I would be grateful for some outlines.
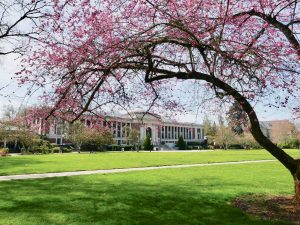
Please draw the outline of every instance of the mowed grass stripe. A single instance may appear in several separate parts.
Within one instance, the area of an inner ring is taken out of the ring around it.
[[[221,162],[236,161],[275,159],[269,153],[264,150],[236,150],[232,151],[194,152],[157,152],[153,153],[145,152],[110,152],[94,154],[62,154],[40,155],[33,155],[13,157],[0,157],[0,175],[30,174],[43,173],[64,172],[109,169],[115,169],[157,166],[178,165]],[[299,150],[289,150],[288,153],[295,157],[299,157],[300,153]]]

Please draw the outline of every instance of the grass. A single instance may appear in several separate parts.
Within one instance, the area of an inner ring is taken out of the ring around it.
[[[273,159],[273,156],[264,150],[245,150],[241,151],[234,150],[230,151],[197,152],[138,152],[112,152],[93,154],[62,154],[40,155],[31,155],[15,157],[0,157],[0,175],[26,174],[35,173],[59,172],[70,171],[90,170],[105,169],[140,167],[167,165],[177,165],[182,164],[205,163],[250,160]],[[295,157],[299,157],[300,151],[298,150],[289,150],[288,153]]]
[[[291,175],[278,163],[264,163],[236,165],[221,165],[210,167],[171,169],[104,175],[96,175],[29,180],[1,182],[0,189],[0,225],[38,225],[42,224],[53,225],[111,225],[115,224],[130,225],[155,225],[159,224],[170,225],[184,224],[213,225],[217,224],[232,225],[286,225],[290,223],[265,221],[247,216],[238,209],[231,205],[231,200],[240,195],[253,193],[260,194],[292,194],[293,189]]]

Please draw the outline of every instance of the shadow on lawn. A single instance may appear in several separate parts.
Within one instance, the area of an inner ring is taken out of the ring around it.
[[[66,224],[71,225],[80,224],[84,225],[91,224],[126,224],[131,225],[138,224],[149,225],[170,224],[174,225],[193,224],[214,225],[218,224],[237,225],[250,225],[288,224],[277,222],[263,221],[250,218],[234,207],[229,203],[231,197],[215,190],[229,189],[238,187],[242,189],[247,190],[246,184],[229,182],[218,185],[219,180],[210,177],[208,182],[204,180],[198,181],[196,186],[190,184],[185,186],[182,182],[175,186],[162,181],[157,183],[133,181],[129,182],[125,179],[106,179],[106,176],[89,176],[88,178],[82,177],[73,178],[67,177],[52,179],[6,182],[2,182],[0,188],[0,225],[13,224],[31,225],[38,224],[56,225]]]

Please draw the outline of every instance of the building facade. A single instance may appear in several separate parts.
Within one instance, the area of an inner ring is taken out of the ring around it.
[[[164,119],[160,116],[153,113],[135,112],[130,115],[96,117],[97,116],[87,115],[83,116],[81,120],[84,125],[88,127],[95,125],[110,129],[116,144],[121,145],[130,144],[130,133],[132,129],[136,129],[137,138],[141,143],[146,137],[148,133],[154,146],[165,145],[172,147],[175,145],[179,137],[182,136],[186,142],[202,142],[204,139],[204,129],[201,124],[187,123],[182,123]],[[45,135],[51,142],[59,144],[59,145],[69,143],[64,132],[66,124],[64,121],[57,119],[50,119],[48,122],[40,119],[33,120],[33,125],[36,127],[37,133]]]
[[[300,138],[300,134],[299,130],[293,121],[287,120],[274,120],[272,121],[264,121],[260,122],[260,126],[265,136],[267,137],[275,143],[281,142],[280,141],[292,136],[295,137]]]

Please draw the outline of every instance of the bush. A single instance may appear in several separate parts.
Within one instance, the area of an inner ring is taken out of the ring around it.
[[[52,153],[59,153],[60,151],[60,147],[56,146],[57,147],[52,147],[51,150]]]
[[[134,150],[134,146],[132,145],[121,145],[121,147],[120,145],[121,151],[123,147],[124,151],[130,151]]]
[[[49,141],[44,140],[40,139],[36,139],[34,142],[34,144],[27,152],[27,153],[38,154],[48,154],[52,152],[52,146]]]
[[[64,153],[71,153],[73,149],[69,147],[61,147],[61,152]]]
[[[1,148],[0,151],[0,156],[7,156],[9,152],[9,149],[7,148]]]
[[[289,137],[289,138],[283,140],[278,143],[278,146],[282,148],[289,149],[298,148],[300,144],[300,142],[297,138],[293,137]]]
[[[151,139],[149,134],[147,134],[146,139],[144,141],[143,146],[143,150],[151,150],[149,151],[153,150],[153,144],[151,143]]]
[[[180,136],[177,142],[176,147],[178,147],[179,150],[184,150],[189,149],[186,144],[182,136]]]
[[[120,151],[121,149],[120,145],[114,144],[110,145],[108,145],[107,148],[109,151]]]
[[[201,142],[187,142],[187,145],[189,149],[197,150],[200,149],[198,150],[203,149],[208,149],[208,147],[207,140],[205,140]]]
[[[229,145],[228,148],[229,149],[244,149],[244,146],[239,144],[231,144],[233,145]]]

